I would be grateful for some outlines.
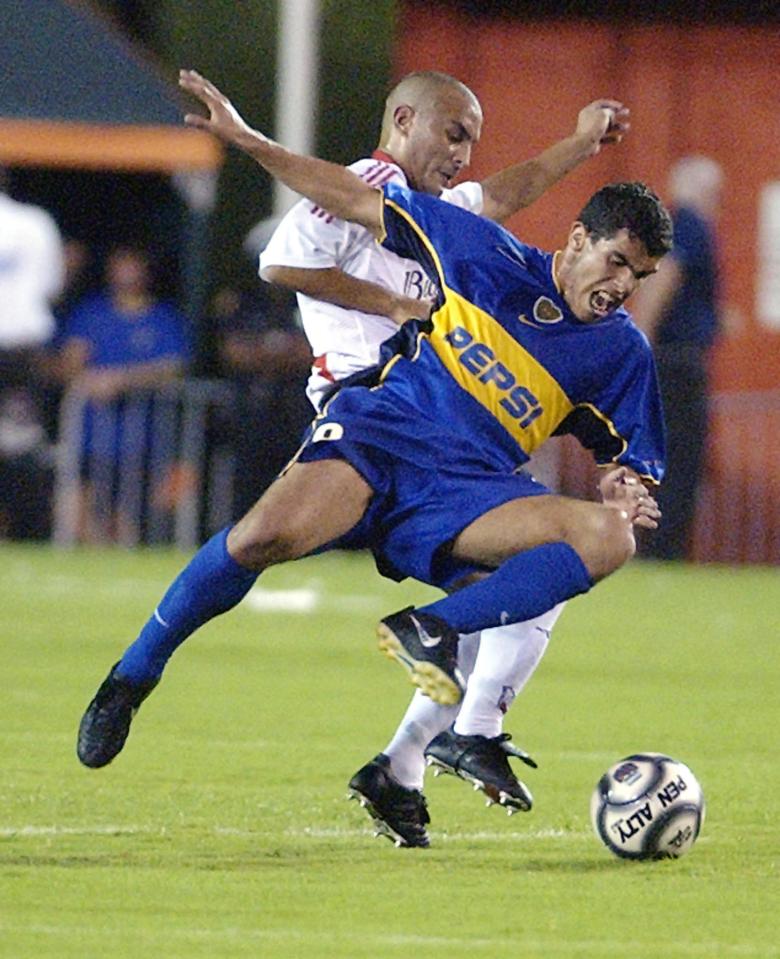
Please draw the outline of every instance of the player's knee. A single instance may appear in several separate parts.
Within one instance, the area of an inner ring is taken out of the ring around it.
[[[592,533],[595,547],[589,565],[591,574],[596,579],[601,579],[618,569],[634,555],[636,546],[632,525],[625,511],[601,505],[592,517]]]
[[[230,530],[227,540],[227,550],[235,561],[246,568],[260,571],[273,565],[301,557],[304,551],[299,533],[291,525],[270,520],[266,517],[257,517],[250,513],[242,519]]]

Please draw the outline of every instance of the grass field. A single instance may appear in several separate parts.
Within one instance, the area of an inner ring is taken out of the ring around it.
[[[379,616],[432,593],[416,585],[382,582],[366,557],[332,555],[275,570],[264,579],[265,594],[205,628],[178,653],[158,690],[142,708],[124,753],[111,766],[95,772],[79,767],[74,750],[77,721],[100,680],[152,608],[183,559],[176,553],[73,552],[7,546],[0,549],[1,648],[0,956],[18,959],[225,957],[494,957],[573,959],[613,957],[780,957],[778,700],[780,595],[777,570],[667,568],[636,563],[567,608],[537,675],[510,714],[506,727],[541,763],[525,777],[536,797],[534,812],[510,818],[449,776],[425,784],[433,820],[430,850],[401,850],[373,837],[367,816],[344,796],[349,775],[386,743],[412,691],[400,670],[376,653],[372,627]],[[612,858],[590,832],[587,801],[599,776],[610,763],[637,749],[668,752],[692,766],[709,802],[703,834],[688,858],[649,865]]]

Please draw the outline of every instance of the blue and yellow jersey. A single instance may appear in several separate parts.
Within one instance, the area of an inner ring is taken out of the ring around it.
[[[550,436],[571,433],[593,452],[598,463],[623,463],[650,481],[659,482],[663,474],[664,444],[662,411],[653,358],[647,339],[622,308],[598,323],[584,324],[571,313],[553,278],[553,255],[524,244],[499,225],[431,197],[392,184],[384,187],[384,245],[399,255],[419,261],[441,292],[432,316],[432,332],[419,337],[414,352],[394,357],[386,366],[381,384],[423,415],[476,442],[485,458],[500,468],[516,468]]]

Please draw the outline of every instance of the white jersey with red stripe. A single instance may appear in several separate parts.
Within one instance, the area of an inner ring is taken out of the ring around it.
[[[418,263],[398,256],[382,247],[364,227],[336,218],[308,200],[301,200],[286,214],[260,257],[260,269],[271,266],[317,269],[337,268],[356,278],[372,282],[411,298],[434,297],[436,291]],[[390,318],[345,308],[298,293],[298,301],[303,327],[315,357],[306,392],[317,409],[323,392],[336,381],[377,363],[380,345],[399,329]],[[361,159],[348,167],[367,183],[378,188],[389,182],[407,185],[403,170],[387,154],[377,151],[369,158]],[[483,195],[480,183],[466,182],[442,193],[440,198],[478,214],[482,213]]]

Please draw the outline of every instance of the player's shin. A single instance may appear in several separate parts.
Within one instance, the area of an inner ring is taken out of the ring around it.
[[[228,553],[226,543],[228,530],[224,529],[205,543],[174,581],[135,641],[125,652],[117,668],[117,675],[131,683],[144,683],[158,679],[171,655],[182,642],[204,623],[237,605],[257,579],[258,573],[239,565]]]
[[[594,582],[578,553],[566,543],[560,542],[540,546],[515,556],[506,561],[493,573],[481,581],[468,586],[453,594],[415,611],[435,615],[461,634],[533,619],[559,603],[589,590]]]
[[[481,735],[491,739],[502,732],[503,718],[514,700],[532,676],[546,651],[551,631],[563,608],[562,603],[547,613],[531,621],[485,630],[480,634],[479,652],[454,726],[455,732],[461,735]]]

